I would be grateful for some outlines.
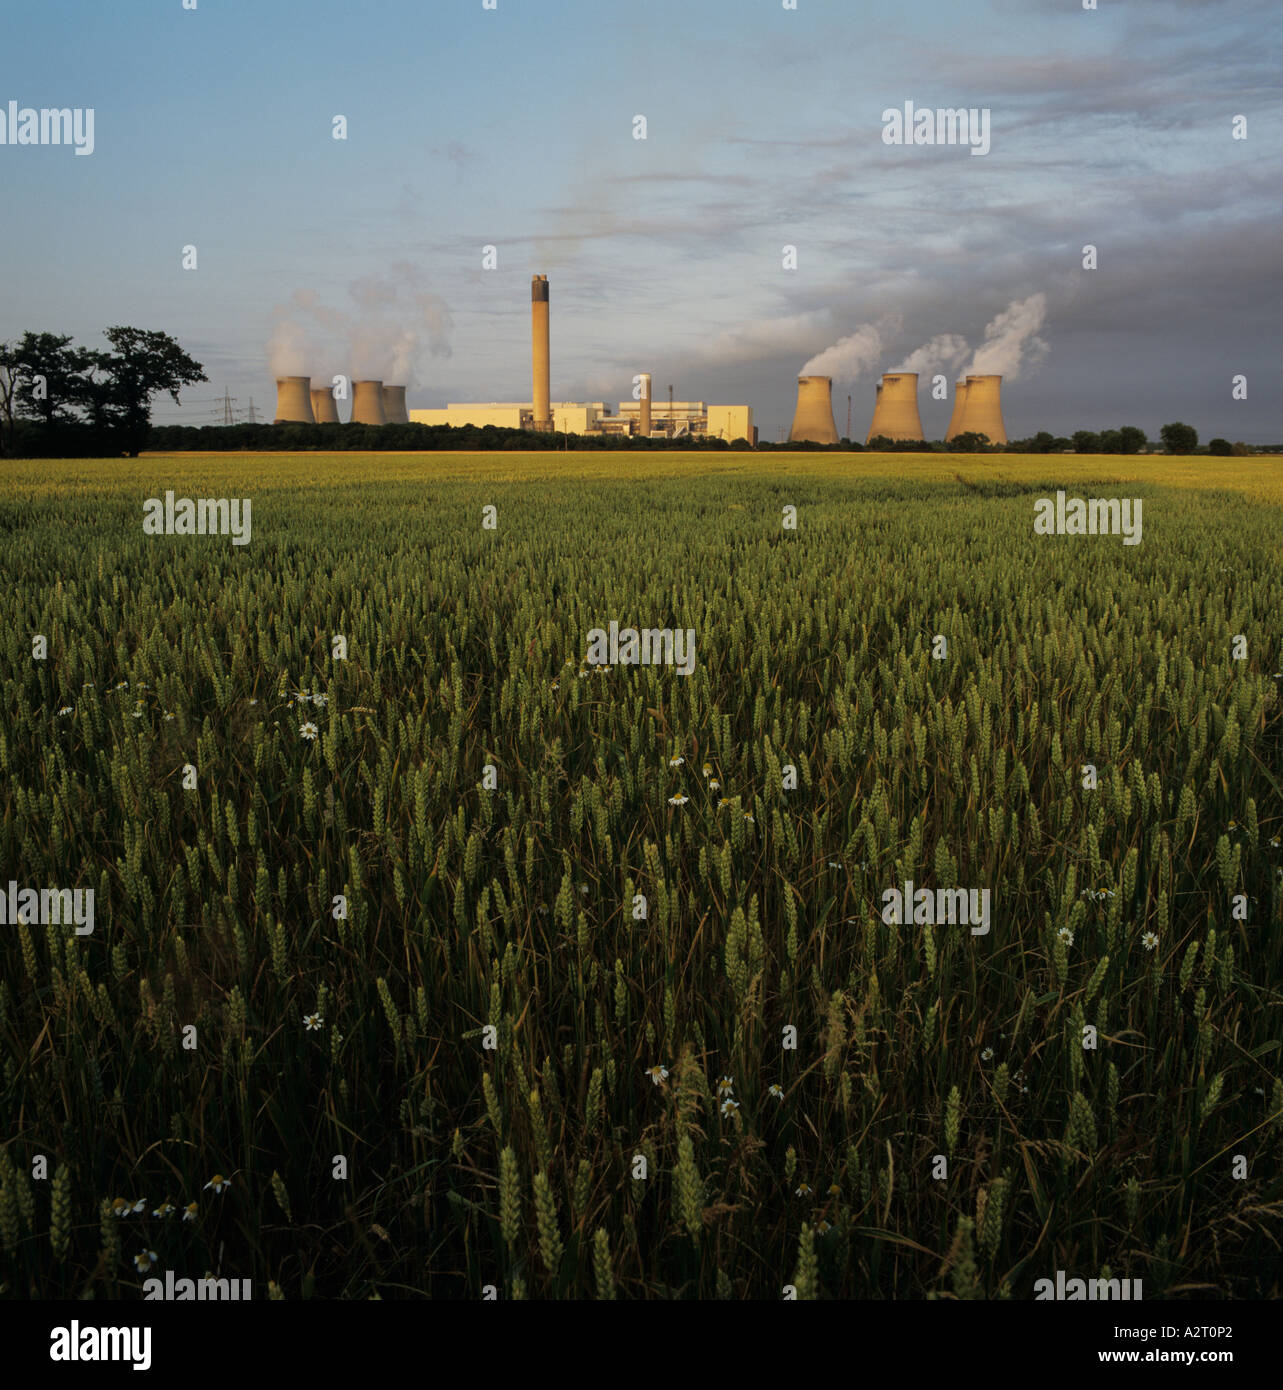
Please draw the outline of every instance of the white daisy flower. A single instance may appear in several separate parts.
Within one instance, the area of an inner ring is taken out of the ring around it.
[[[217,1194],[221,1194],[226,1188],[230,1186],[231,1179],[220,1174],[216,1173],[209,1183],[205,1184],[205,1190],[211,1189]]]
[[[772,1084],[768,1089],[768,1094],[778,1100],[782,1101],[784,1097],[784,1090],[779,1084]]]
[[[194,1201],[184,1209],[183,1222],[195,1221],[198,1214],[198,1203]]]
[[[153,1251],[145,1250],[134,1257],[135,1266],[139,1273],[147,1273],[158,1260],[158,1255]]]
[[[842,864],[838,861],[828,861],[828,867],[836,869],[842,868]]]
[[[74,707],[70,706],[66,706],[58,709],[58,716],[65,716],[74,712]]]
[[[799,1197],[811,1197],[812,1191],[807,1183],[804,1180],[795,1191],[795,1195]]]
[[[302,738],[308,741],[313,741],[317,738],[319,730],[315,723],[307,722],[299,726],[299,731]]]
[[[163,717],[166,722],[172,722],[177,716],[172,712],[165,712]]]
[[[140,1198],[132,1206],[131,1211],[135,1214],[140,1214],[145,1210],[146,1204],[145,1199]]]
[[[715,779],[711,779],[708,784],[710,791],[714,792],[719,791],[721,786],[720,782]]]
[[[678,767],[684,764],[684,757],[680,756],[674,756],[669,759],[669,767]]]
[[[323,706],[327,704],[329,698],[325,695],[319,693],[312,696],[312,704],[318,706]]]
[[[320,1031],[323,1025],[323,1019],[321,1015],[315,1013],[304,1017],[303,1022],[307,1031]]]
[[[1152,950],[1156,948],[1159,943],[1159,938],[1154,932],[1147,932],[1142,935],[1141,940],[1142,944],[1146,950]]]
[[[152,1216],[163,1219],[172,1215],[177,1210],[174,1206],[166,1201],[159,1207],[153,1210]]]
[[[690,798],[682,794],[678,794],[668,799],[669,806],[675,806],[679,807],[685,804]]]
[[[667,1080],[669,1073],[667,1069],[660,1065],[656,1065],[648,1069],[647,1073],[651,1078],[655,1085],[659,1085],[662,1081]]]
[[[1058,938],[1067,946],[1073,945],[1074,936],[1073,932],[1066,926],[1059,929],[1057,933]]]
[[[710,778],[713,770],[711,764],[705,762],[702,767],[702,775],[706,778]]]
[[[722,1103],[721,1108],[721,1112],[724,1117],[729,1114],[734,1110],[740,1108],[738,1102],[730,1098],[726,1098]]]
[[[991,1047],[987,1047],[982,1050],[981,1057],[981,1061],[988,1061],[992,1059],[994,1055],[994,1051]]]

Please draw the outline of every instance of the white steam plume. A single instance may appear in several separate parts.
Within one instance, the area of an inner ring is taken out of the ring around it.
[[[804,376],[814,375],[827,376],[839,381],[853,381],[878,364],[883,354],[883,338],[899,331],[902,323],[900,315],[890,314],[882,317],[874,324],[862,324],[852,333],[810,359],[802,368],[799,375]]]
[[[371,378],[413,387],[416,367],[425,352],[434,357],[451,356],[450,336],[454,323],[446,301],[422,286],[415,266],[397,262],[387,275],[364,276],[348,284],[348,294],[357,307],[353,313],[323,304],[316,289],[296,289],[289,304],[273,309],[274,327],[268,343],[269,365],[274,375],[311,375],[326,383],[332,373],[343,373],[354,379]]]
[[[966,373],[980,375],[997,374],[1009,381],[1017,380],[1025,367],[1037,365],[1049,351],[1048,344],[1036,335],[1043,326],[1046,314],[1046,294],[1037,293],[1021,301],[1014,301],[986,326],[984,342],[977,350]]]
[[[956,334],[940,334],[910,353],[894,371],[899,372],[926,374],[945,368],[954,368],[969,354],[970,348],[965,338]]]

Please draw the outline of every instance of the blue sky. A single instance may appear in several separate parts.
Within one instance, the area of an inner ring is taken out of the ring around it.
[[[6,13],[0,105],[94,107],[95,153],[80,159],[64,148],[0,146],[0,232],[7,255],[0,338],[48,328],[97,346],[101,329],[117,322],[172,332],[205,366],[211,380],[155,416],[204,422],[223,389],[271,418],[274,364],[327,380],[335,372],[409,375],[411,405],[530,398],[528,280],[537,271],[551,279],[554,399],[624,399],[640,370],[680,398],[752,404],[764,439],[790,424],[797,374],[811,357],[870,324],[879,336],[833,385],[840,433],[850,392],[854,434],[867,430],[877,375],[944,333],[969,345],[944,371],[952,378],[1009,304],[1038,305],[1006,353],[1005,409],[1009,434],[1188,420],[1206,437],[1280,442],[1280,345],[1283,9],[1271,0],[1102,0],[1094,13],[1072,0],[981,0],[975,3],[803,0],[790,12],[777,0],[499,0],[351,3],[140,0],[121,6],[52,0]],[[990,109],[991,151],[883,144],[882,111],[914,105]],[[924,380],[920,407],[928,436],[942,434],[951,404],[931,400]],[[1100,269],[1082,270],[1084,244],[1099,246]],[[1231,400],[1234,374],[1248,377],[1248,400]],[[334,115],[347,116],[349,139],[331,139]],[[1230,139],[1236,114],[1248,117],[1247,141]],[[498,248],[498,270],[481,269],[484,245]],[[181,269],[186,244],[197,246],[198,270]],[[783,246],[797,246],[797,270],[783,269]],[[647,140],[633,139],[634,115],[647,116]]]

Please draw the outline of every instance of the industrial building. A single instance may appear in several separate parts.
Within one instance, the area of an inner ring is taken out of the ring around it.
[[[644,433],[653,438],[693,436],[699,438],[754,441],[751,407],[745,406],[721,406],[698,402],[650,402],[650,429],[645,431],[643,401],[620,401],[616,413],[604,402],[549,402],[553,432],[561,433],[636,436]],[[415,409],[408,412],[411,422],[429,425],[480,428],[488,425],[510,429],[537,430],[533,403],[494,402],[490,403],[451,403],[440,409]]]
[[[538,432],[656,437],[689,437],[757,442],[750,407],[746,405],[710,405],[701,401],[657,402],[651,399],[651,374],[641,373],[642,399],[621,401],[615,413],[603,402],[553,402],[550,398],[550,295],[548,277],[536,274],[532,279],[532,400],[528,402],[449,403],[445,408],[410,410],[409,421],[427,425],[482,428],[487,425]]]

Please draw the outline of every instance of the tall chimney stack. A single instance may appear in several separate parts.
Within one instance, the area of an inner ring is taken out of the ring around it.
[[[650,373],[642,373],[641,378],[641,392],[639,418],[639,434],[644,438],[649,438],[652,430],[651,400],[652,386],[652,377]]]
[[[274,423],[315,423],[311,402],[310,387],[310,377],[304,376],[278,377],[276,382],[278,395],[277,408]]]
[[[533,374],[533,427],[536,431],[552,432],[552,417],[550,396],[549,284],[546,276],[535,274],[532,278],[532,352]]]
[[[794,420],[789,438],[791,442],[811,442],[819,444],[832,444],[840,442],[833,415],[831,394],[832,378],[825,376],[799,376],[798,381],[798,396]]]
[[[1001,410],[1001,375],[968,375],[966,399],[962,419],[959,426],[959,433],[967,432],[984,433],[991,444],[1004,444],[1008,442]]]
[[[386,421],[383,404],[383,385],[381,381],[372,380],[353,381],[352,408],[350,422],[374,425],[384,425]]]
[[[316,423],[320,424],[339,423],[339,417],[336,403],[332,391],[324,388],[313,388],[310,392],[311,404]]]
[[[957,380],[955,387],[955,400],[948,427],[944,437],[946,442],[951,441],[960,431],[960,427],[965,411],[965,404],[967,393],[967,379]]]
[[[382,398],[386,424],[406,424],[410,423],[406,407],[406,387],[402,385],[385,385],[382,389]]]
[[[875,412],[865,444],[880,435],[896,441],[924,441],[917,401],[918,373],[884,373],[876,398]]]

